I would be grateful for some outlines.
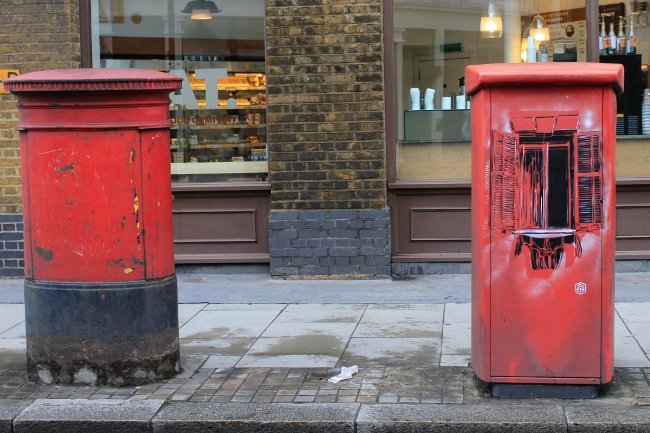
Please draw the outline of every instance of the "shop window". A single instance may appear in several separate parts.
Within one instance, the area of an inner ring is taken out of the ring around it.
[[[206,10],[194,11],[187,9],[194,3],[183,0],[156,1],[152,0],[91,0],[93,55],[93,67],[145,68],[167,72],[183,78],[183,88],[171,94],[170,117],[173,125],[171,133],[170,158],[173,182],[258,182],[268,180],[267,121],[264,31],[264,0],[246,0],[235,2],[205,2],[214,6]]]

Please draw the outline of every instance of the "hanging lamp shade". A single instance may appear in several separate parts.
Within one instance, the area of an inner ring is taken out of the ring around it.
[[[530,36],[533,36],[537,42],[550,40],[550,36],[548,27],[543,17],[542,17],[538,11],[532,20],[531,25]]]
[[[493,0],[490,1],[481,18],[480,26],[481,38],[500,38],[502,35],[502,20],[498,10],[496,6],[494,5]]]
[[[205,0],[190,0],[186,5],[181,11],[181,13],[191,14],[191,19],[200,20],[211,19],[213,14],[221,12],[221,11],[216,5],[213,1]]]

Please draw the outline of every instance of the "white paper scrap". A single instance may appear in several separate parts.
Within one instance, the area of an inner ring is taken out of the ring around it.
[[[328,379],[328,382],[334,383],[338,383],[339,381],[344,380],[351,379],[354,374],[358,373],[358,365],[354,365],[350,367],[343,367],[341,368],[341,372],[337,375]]]

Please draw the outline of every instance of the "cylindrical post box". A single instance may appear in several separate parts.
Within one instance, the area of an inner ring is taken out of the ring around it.
[[[609,382],[613,376],[614,308],[616,95],[623,87],[622,65],[590,63],[538,63],[478,65],[466,67],[467,94],[472,97],[472,366],[481,380],[499,384],[570,384],[595,385]]]
[[[4,81],[4,87],[18,97],[20,142],[24,209],[25,265],[25,297],[28,375],[30,380],[46,383],[129,385],[170,378],[180,370],[178,327],[177,283],[174,271],[169,146],[169,93],[180,87],[181,79],[161,72],[131,69],[76,69],[44,71],[26,74]]]

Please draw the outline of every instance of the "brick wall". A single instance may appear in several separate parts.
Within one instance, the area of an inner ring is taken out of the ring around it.
[[[21,74],[47,69],[76,68],[80,66],[80,45],[78,0],[12,0],[0,2],[0,69],[19,70]],[[22,258],[23,253],[22,232],[22,204],[18,132],[15,130],[18,116],[15,99],[11,94],[0,93],[0,276],[21,276],[24,264]]]
[[[272,221],[276,222],[270,232],[271,242],[272,274],[280,276],[307,275],[331,276],[344,274],[369,276],[389,274],[385,268],[374,268],[375,256],[365,256],[368,247],[356,225],[369,223],[369,219],[362,217],[364,210],[379,210],[377,217],[384,235],[375,241],[388,250],[388,236],[386,198],[386,158],[384,102],[382,0],[267,0],[267,70]],[[319,244],[319,253],[330,259],[311,260],[289,259],[303,244],[300,239],[314,245]],[[326,233],[325,241],[319,237],[310,240],[302,228],[304,221],[302,215],[321,234]],[[339,211],[350,210],[344,238],[334,237],[330,228],[343,229]],[[295,230],[296,241],[277,242],[280,228]],[[340,248],[345,248],[348,255],[341,259]],[[304,213],[318,210],[328,210],[323,212]]]

